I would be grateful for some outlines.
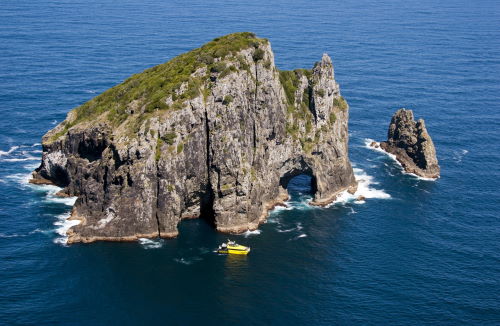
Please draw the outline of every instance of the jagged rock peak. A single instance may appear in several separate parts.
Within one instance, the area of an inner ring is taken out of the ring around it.
[[[184,218],[204,218],[221,232],[241,232],[254,229],[266,218],[269,209],[288,198],[287,187],[289,180],[300,173],[312,176],[313,204],[324,205],[331,202],[344,190],[354,191],[356,183],[348,156],[348,107],[333,76],[331,60],[326,54],[314,69],[298,69],[291,71],[279,71],[274,64],[274,56],[269,41],[257,37],[252,33],[236,33],[215,39],[201,47],[133,76],[70,112],[66,119],[43,137],[42,165],[33,173],[33,182],[44,183],[51,182],[64,188],[63,193],[78,197],[70,218],[81,220],[80,224],[70,229],[68,242],[90,242],[98,240],[132,240],[142,237],[172,237],[177,235],[177,224]]]
[[[397,160],[401,163],[406,172],[415,174],[422,177],[429,178],[438,178],[440,174],[440,169],[436,155],[436,151],[432,140],[426,129],[424,119],[419,119],[416,123],[412,110],[400,109],[393,115],[388,131],[388,137],[387,141],[380,144],[381,148],[390,153],[396,155]]]

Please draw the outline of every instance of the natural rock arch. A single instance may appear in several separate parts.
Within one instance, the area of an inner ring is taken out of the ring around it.
[[[312,175],[315,184],[314,205],[328,204],[342,191],[355,189],[356,183],[348,156],[348,108],[334,79],[333,64],[326,53],[310,70],[279,71],[274,64],[274,56],[269,42],[250,33],[237,33],[216,39],[200,48],[136,75],[69,113],[67,119],[44,136],[42,165],[33,173],[34,180],[50,180],[57,183],[54,167],[66,171],[69,181],[63,192],[78,197],[71,216],[82,221],[70,230],[68,242],[107,240],[132,240],[142,237],[176,237],[178,223],[184,218],[207,217],[221,232],[240,232],[256,228],[266,217],[269,209],[288,198],[284,186],[292,176],[302,172]],[[98,148],[99,154],[89,153],[88,148]],[[186,71],[191,73],[180,77],[174,74]],[[129,101],[127,93],[140,97]]]

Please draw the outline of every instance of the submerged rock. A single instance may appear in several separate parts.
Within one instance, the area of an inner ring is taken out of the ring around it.
[[[311,174],[315,205],[325,205],[334,200],[340,191],[356,189],[356,183],[348,156],[348,107],[335,81],[331,58],[325,54],[312,70],[279,71],[275,66],[273,53],[269,41],[258,38],[252,33],[236,33],[215,39],[202,47],[179,56],[166,63],[149,69],[130,78],[70,112],[66,119],[43,137],[43,154],[41,166],[33,172],[33,180],[48,180],[63,188],[65,194],[78,197],[70,218],[83,221],[70,229],[68,242],[90,242],[98,240],[132,240],[143,238],[176,236],[179,221],[186,218],[204,217],[221,232],[241,232],[254,229],[266,218],[268,210],[289,198],[286,189],[290,179],[299,174]]]
[[[386,142],[381,142],[380,147],[387,152],[396,156],[396,158],[401,164],[407,173],[412,173],[418,176],[426,178],[438,178],[440,174],[440,169],[436,155],[435,147],[431,138],[426,129],[424,120],[420,119],[415,122],[412,110],[399,109],[392,117],[388,132],[388,138]]]

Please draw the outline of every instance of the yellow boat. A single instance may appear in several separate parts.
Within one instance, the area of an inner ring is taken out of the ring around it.
[[[247,255],[250,251],[250,247],[245,247],[247,246],[240,245],[233,241],[228,240],[228,242],[223,244],[219,246],[217,252],[221,254],[230,254]]]

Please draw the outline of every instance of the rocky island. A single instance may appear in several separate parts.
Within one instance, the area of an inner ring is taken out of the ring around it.
[[[440,176],[440,170],[433,141],[427,131],[424,120],[420,118],[416,123],[412,110],[400,109],[393,115],[388,131],[388,140],[380,143],[372,142],[369,146],[382,149],[388,153],[394,155],[396,159],[402,166],[406,172],[425,178],[435,179]]]
[[[68,243],[102,240],[126,241],[146,237],[173,237],[178,234],[177,225],[182,219],[204,218],[221,232],[240,232],[256,229],[273,207],[287,199],[287,184],[295,175],[306,174],[312,176],[313,205],[325,205],[333,201],[343,191],[354,192],[357,186],[348,156],[348,106],[340,93],[330,57],[325,54],[312,68],[281,71],[276,68],[270,42],[251,33],[236,33],[215,39],[199,48],[135,75],[69,112],[66,119],[43,136],[43,152],[41,165],[33,173],[32,183],[50,183],[62,187],[61,195],[78,196],[70,218],[82,221],[68,231]]]

